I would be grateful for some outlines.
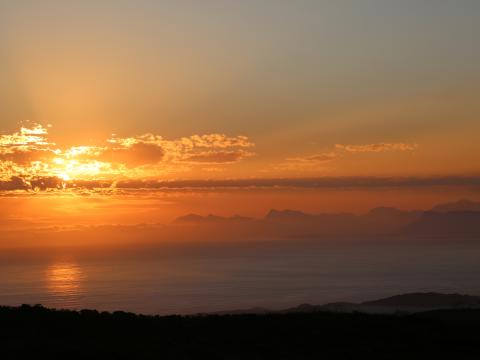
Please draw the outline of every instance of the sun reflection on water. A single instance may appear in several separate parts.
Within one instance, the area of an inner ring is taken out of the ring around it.
[[[82,287],[85,277],[82,268],[77,263],[71,262],[59,262],[53,264],[47,268],[46,277],[47,288],[51,296],[55,298],[55,306],[66,308],[74,307],[79,304],[79,300],[83,292]]]

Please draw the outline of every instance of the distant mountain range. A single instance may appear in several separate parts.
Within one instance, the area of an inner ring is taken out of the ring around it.
[[[67,238],[69,246],[84,246],[98,243],[102,246],[127,246],[131,244],[148,246],[162,242],[178,243],[267,241],[290,240],[324,241],[333,243],[352,242],[365,244],[369,242],[379,242],[386,244],[397,242],[414,244],[423,242],[442,241],[480,241],[480,203],[466,200],[461,200],[453,203],[440,204],[427,211],[406,211],[388,207],[377,207],[364,214],[333,213],[310,214],[300,211],[287,209],[283,210],[271,209],[263,218],[251,218],[238,215],[227,217],[212,214],[205,216],[194,214],[185,215],[168,224],[154,224],[83,226],[51,228],[37,228],[34,223],[28,225],[25,231],[20,230],[25,224],[17,224],[8,219],[0,220],[9,225],[0,230],[3,247],[35,246],[39,244],[43,246],[65,246]]]
[[[429,211],[434,212],[459,212],[457,211],[466,212],[480,212],[480,202],[476,202],[464,199],[463,199],[456,202],[441,204],[434,207]]]
[[[480,203],[467,200],[461,200],[456,202],[438,205],[427,211],[405,211],[389,207],[381,207],[375,208],[362,215],[357,215],[349,213],[334,213],[310,214],[295,210],[281,210],[271,209],[263,218],[257,219],[239,216],[225,217],[213,215],[204,216],[191,214],[177,218],[172,224],[181,225],[213,226],[225,229],[241,229],[243,234],[247,233],[269,235],[281,234],[288,237],[315,237],[327,235],[332,236],[362,236],[383,235],[428,236],[480,236]]]
[[[445,237],[450,236],[480,236],[480,212],[474,211],[451,211],[449,212],[426,212],[419,219],[408,226],[405,230],[405,234],[431,236],[441,236]]]
[[[280,310],[271,310],[263,308],[255,308],[239,310],[217,312],[214,314],[257,314],[280,313],[309,313],[321,311],[332,312],[345,312],[382,313],[386,314],[397,313],[412,313],[443,309],[480,309],[480,296],[476,296],[456,294],[446,294],[429,292],[427,293],[413,293],[403,294],[376,300],[359,303],[341,302],[329,303],[321,305],[302,304],[296,307]]]
[[[210,214],[206,216],[203,216],[195,214],[187,214],[189,215],[181,216],[174,220],[174,223],[179,224],[205,223],[228,222],[234,222],[249,221],[254,218],[244,217],[237,215],[230,217],[226,217],[218,216]]]

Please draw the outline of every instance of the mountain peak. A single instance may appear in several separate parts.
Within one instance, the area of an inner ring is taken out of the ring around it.
[[[172,222],[177,223],[192,223],[200,221],[203,219],[204,219],[203,216],[196,214],[191,213],[177,218]]]
[[[204,223],[211,223],[227,221],[231,221],[236,222],[253,220],[251,218],[238,215],[235,215],[231,217],[225,217],[212,214],[205,216],[200,215],[196,214],[187,214],[189,215],[181,216],[174,220],[173,223],[178,223],[176,224],[185,223],[197,224]]]
[[[410,293],[392,296],[387,298],[371,301],[364,302],[362,305],[375,306],[383,306],[428,307],[453,307],[474,305],[476,306],[480,306],[480,297],[476,296],[456,294],[458,293],[450,294],[446,294],[430,292],[419,292],[417,293]]]
[[[440,204],[432,208],[431,211],[436,212],[446,212],[467,211],[471,211],[480,212],[480,202],[477,202],[466,199],[462,199],[455,202]]]

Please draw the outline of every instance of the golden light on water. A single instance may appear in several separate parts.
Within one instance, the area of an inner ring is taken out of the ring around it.
[[[77,263],[71,262],[58,262],[60,263],[55,263],[47,268],[45,277],[48,291],[52,295],[60,302],[61,307],[74,307],[77,303],[78,298],[82,293],[82,286],[85,279],[85,276],[81,267]]]

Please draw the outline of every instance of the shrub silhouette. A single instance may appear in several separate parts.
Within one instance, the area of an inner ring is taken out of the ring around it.
[[[23,305],[17,308],[0,307],[0,341],[1,359],[36,358],[47,356],[53,358],[178,359],[285,359],[350,358],[367,355],[371,358],[394,359],[426,357],[478,358],[480,354],[480,334],[477,330],[480,323],[480,310],[453,310],[433,311],[409,315],[371,315],[359,313],[344,314],[323,312],[255,315],[162,316],[146,316],[123,312],[108,313],[91,310],[72,311],[48,309],[40,306]]]

